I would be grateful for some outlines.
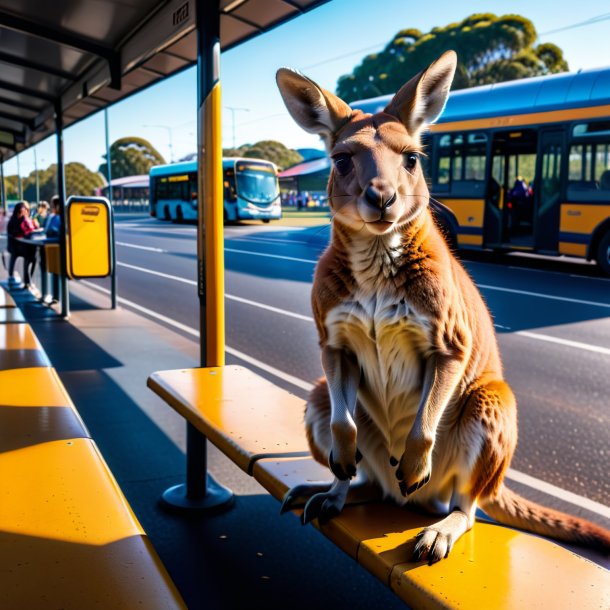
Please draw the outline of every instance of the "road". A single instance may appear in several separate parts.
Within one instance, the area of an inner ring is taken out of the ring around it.
[[[562,269],[561,265],[509,265],[478,257],[464,262],[491,309],[497,330],[507,378],[514,390],[519,404],[519,443],[509,476],[511,486],[527,497],[609,526],[610,516],[610,280],[590,274],[589,267]],[[304,398],[311,383],[321,374],[316,333],[310,311],[309,299],[314,266],[328,238],[328,227],[298,229],[247,225],[225,227],[226,301],[226,336],[228,361],[247,365]],[[146,218],[118,220],[116,230],[119,295],[122,303],[193,338],[197,336],[198,312],[196,296],[196,227],[169,224]]]

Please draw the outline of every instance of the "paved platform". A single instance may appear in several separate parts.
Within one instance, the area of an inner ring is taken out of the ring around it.
[[[32,326],[133,509],[190,609],[228,609],[240,607],[308,609],[315,607],[353,610],[376,607],[405,608],[404,604],[374,578],[311,527],[302,527],[294,515],[279,516],[279,503],[210,445],[208,462],[213,476],[236,493],[236,502],[228,512],[206,518],[185,518],[167,512],[159,506],[159,497],[167,487],[183,481],[186,428],[183,420],[146,388],[147,375],[156,370],[197,366],[199,349],[196,342],[126,309],[109,310],[109,298],[81,284],[71,282],[72,317],[66,323],[52,310],[38,303],[26,290],[11,293]]]

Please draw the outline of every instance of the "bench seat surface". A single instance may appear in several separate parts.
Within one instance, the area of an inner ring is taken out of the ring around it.
[[[0,308],[11,307],[16,307],[16,303],[12,297],[7,291],[0,287]]]
[[[432,566],[407,561],[413,549],[415,536],[422,528],[438,519],[385,503],[347,506],[340,515],[324,525],[313,524],[336,544],[394,590],[397,595],[413,608],[521,609],[525,608],[592,609],[610,608],[610,572],[548,540],[494,524],[477,521],[473,530],[460,539],[447,559]],[[148,385],[202,432],[245,471],[250,473],[279,501],[292,486],[309,481],[332,481],[329,470],[315,462],[308,456],[303,423],[303,401],[241,367],[228,366],[223,368],[208,368],[157,372],[150,377]],[[281,444],[285,442],[285,454],[281,455]],[[271,447],[275,456],[265,453]]]
[[[95,608],[153,609],[182,607],[176,602],[180,598],[91,439],[78,438],[35,444],[15,450],[0,453],[0,472],[10,474],[0,489],[0,576],[0,607],[38,609],[59,608],[72,609]]]
[[[0,324],[0,371],[3,370],[28,367],[50,367],[51,365],[47,356],[28,323],[16,323],[14,324]]]

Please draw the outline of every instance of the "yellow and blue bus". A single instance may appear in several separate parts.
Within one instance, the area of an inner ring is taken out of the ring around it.
[[[271,161],[242,158],[224,158],[223,163],[224,216],[225,222],[257,219],[267,223],[272,220],[281,218],[281,207],[277,168]],[[159,219],[177,222],[197,219],[198,212],[197,193],[197,162],[193,161],[152,167],[150,171],[150,215]]]
[[[432,196],[442,201],[448,209],[440,208],[441,221],[458,248],[487,248],[508,251],[520,250],[555,255],[569,255],[594,260],[610,275],[610,67],[489,85],[452,92],[442,115],[426,136],[427,168]],[[392,96],[380,97],[352,103],[352,107],[375,113],[383,109]]]

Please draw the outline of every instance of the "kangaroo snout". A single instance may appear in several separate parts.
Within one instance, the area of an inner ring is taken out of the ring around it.
[[[393,189],[385,188],[378,188],[372,184],[370,184],[365,191],[364,195],[366,202],[372,206],[382,209],[387,209],[395,202],[397,197],[396,193]]]

